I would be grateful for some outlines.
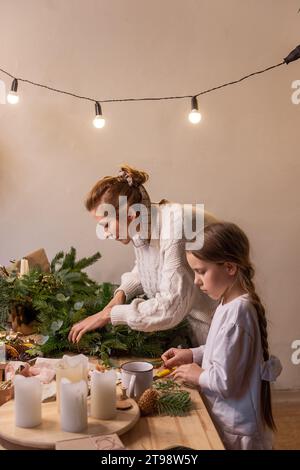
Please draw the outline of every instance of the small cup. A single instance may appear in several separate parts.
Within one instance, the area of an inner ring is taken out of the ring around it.
[[[146,389],[151,388],[153,380],[153,366],[150,362],[134,361],[124,363],[121,367],[121,371],[122,383],[123,387],[127,389],[127,396],[138,400],[143,393]]]

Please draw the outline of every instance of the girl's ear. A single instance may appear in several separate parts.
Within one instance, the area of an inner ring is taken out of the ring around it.
[[[236,274],[237,270],[237,265],[234,263],[228,262],[224,262],[226,271],[230,276],[234,276]]]

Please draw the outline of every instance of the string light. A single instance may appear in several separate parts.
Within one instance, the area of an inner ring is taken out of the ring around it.
[[[50,91],[71,96],[75,98],[93,102],[95,103],[96,116],[93,121],[94,126],[101,129],[105,124],[105,120],[103,117],[100,103],[126,102],[147,101],[173,100],[184,99],[191,99],[192,103],[192,109],[189,115],[190,122],[194,124],[200,122],[201,118],[201,115],[198,109],[198,104],[197,99],[198,97],[241,82],[250,78],[256,75],[262,74],[273,69],[280,67],[285,64],[287,65],[291,62],[300,59],[300,44],[294,49],[293,49],[283,61],[277,64],[249,74],[238,79],[212,88],[207,89],[196,94],[190,95],[167,96],[161,97],[124,98],[122,99],[111,98],[113,99],[100,100],[93,98],[84,96],[58,89],[22,78],[17,78],[5,70],[0,68],[0,71],[13,79],[11,90],[7,97],[7,101],[12,104],[19,102],[19,97],[17,93],[18,81],[19,81],[50,90]]]
[[[8,93],[7,98],[8,103],[13,104],[17,104],[19,101],[19,97],[17,93],[18,85],[18,80],[15,78],[14,78],[12,83],[10,92]]]
[[[102,115],[102,111],[100,103],[97,100],[95,103],[95,110],[96,116],[93,121],[93,123],[94,127],[99,128],[103,128],[105,125],[105,120]]]
[[[198,110],[198,103],[197,98],[198,97],[194,96],[191,101],[191,111],[189,114],[189,120],[192,124],[196,124],[200,122],[202,117],[199,111]]]
[[[299,45],[293,50],[292,50],[284,60],[284,61],[287,65],[291,62],[299,59],[300,57],[300,45]]]

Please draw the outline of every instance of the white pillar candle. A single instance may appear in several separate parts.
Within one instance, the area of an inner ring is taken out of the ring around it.
[[[73,383],[69,380],[63,377],[60,384],[60,406],[61,428],[63,431],[77,433],[82,432],[87,426],[87,391],[86,382],[83,380]]]
[[[87,388],[88,372],[88,358],[82,354],[77,355],[73,356],[64,355],[62,359],[56,368],[56,387],[57,391],[56,396],[58,410],[60,410],[60,384],[62,378],[66,378],[74,383],[83,380],[86,382],[86,386]]]
[[[91,378],[91,416],[97,419],[112,419],[116,417],[116,375],[115,371],[111,370],[106,372],[93,371]]]
[[[72,356],[64,355],[62,359],[62,361],[65,367],[70,369],[69,370],[70,377],[67,377],[73,382],[83,380],[87,382],[88,378],[88,369],[89,365],[88,361],[88,357],[82,354],[77,354],[79,355]]]
[[[41,424],[41,412],[42,390],[41,384],[38,378],[34,377],[25,377],[21,375],[16,375],[14,379],[14,392],[15,398],[14,402],[15,414],[15,422],[17,427],[31,428]]]
[[[20,276],[21,276],[25,275],[29,273],[29,267],[28,260],[24,258],[21,259],[20,272]]]

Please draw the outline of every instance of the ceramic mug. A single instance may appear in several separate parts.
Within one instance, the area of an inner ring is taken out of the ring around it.
[[[134,361],[124,363],[121,367],[122,386],[127,389],[127,396],[132,398],[139,399],[140,397],[146,389],[151,388],[153,380],[153,366],[150,362]]]

